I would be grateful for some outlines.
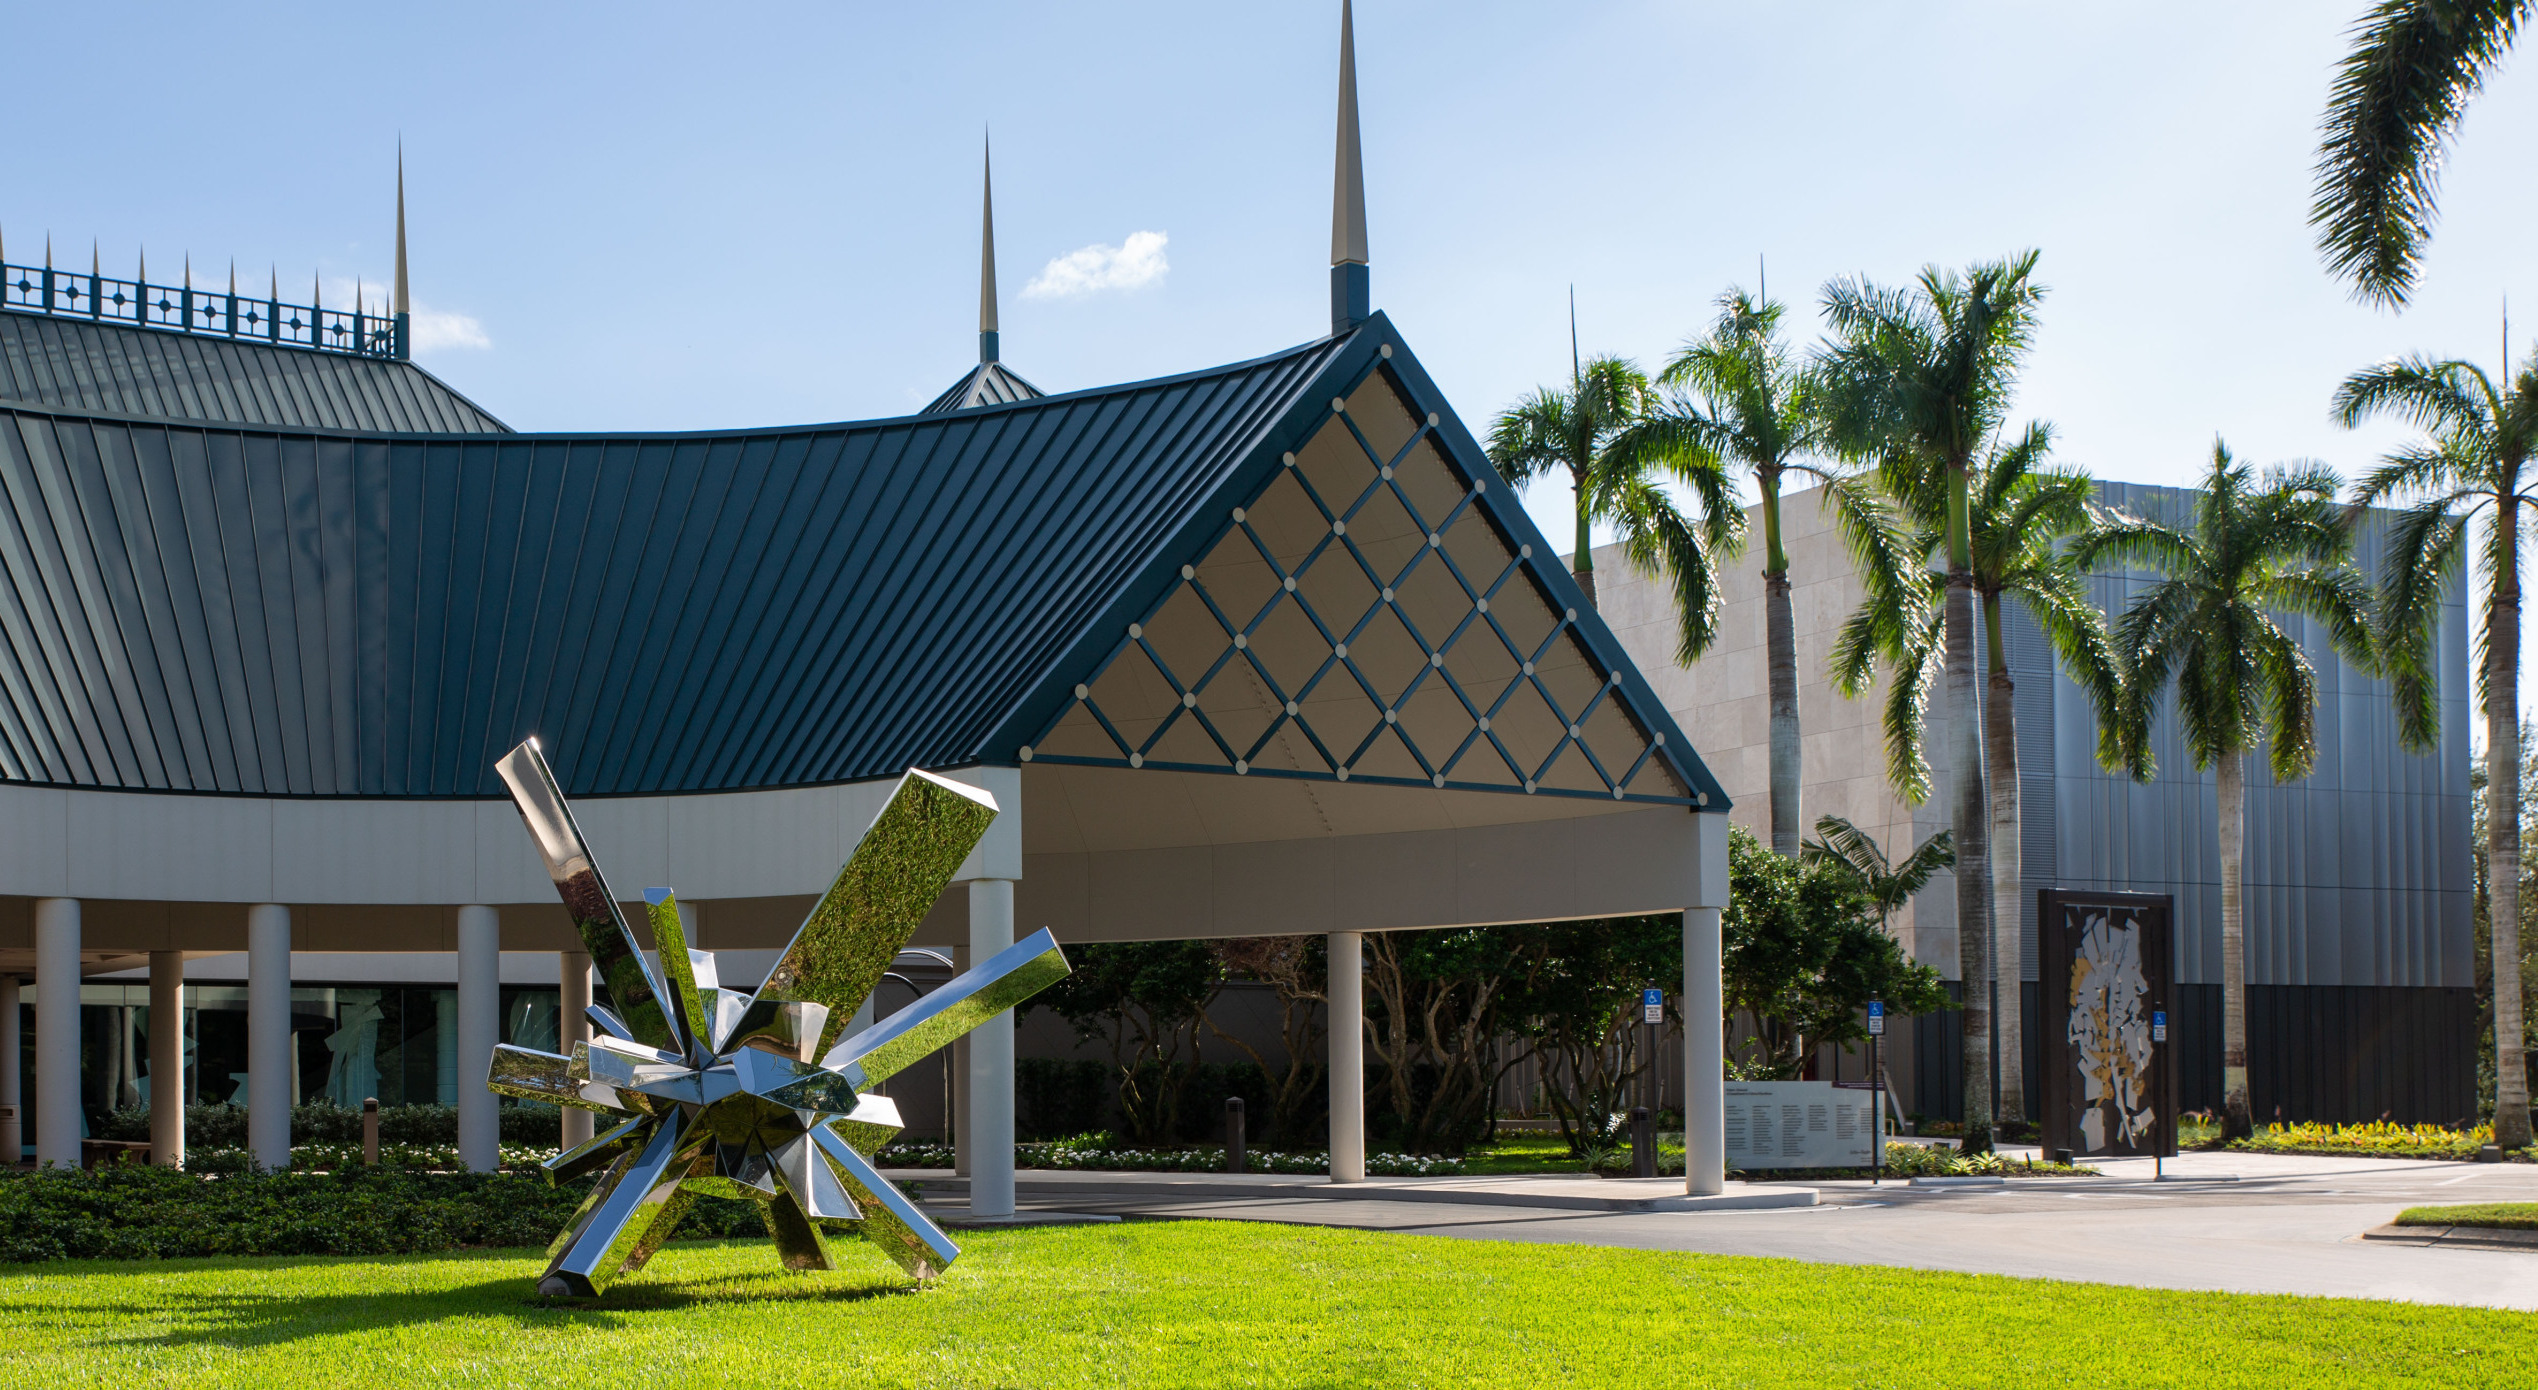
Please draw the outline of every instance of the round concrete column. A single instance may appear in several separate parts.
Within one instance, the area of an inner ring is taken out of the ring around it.
[[[1725,1191],[1722,909],[1697,907],[1684,910],[1683,931],[1684,975],[1682,1001],[1685,1030],[1685,1067],[1684,1100],[1687,1194],[1712,1196]]]
[[[584,951],[559,952],[559,981],[560,989],[558,1050],[569,1057],[577,1044],[588,1042],[590,1027],[586,1012],[592,996],[590,958]],[[561,1111],[561,1145],[569,1149],[594,1137],[594,1112],[565,1106]]]
[[[81,904],[77,899],[53,898],[36,902],[37,997],[35,1078],[38,1164],[79,1165],[82,1120],[79,1011],[81,988]]]
[[[1362,1182],[1365,1174],[1363,1032],[1363,940],[1361,932],[1331,932],[1327,942],[1329,1083],[1329,1176],[1333,1182]]]
[[[286,1169],[290,1163],[290,1118],[298,1098],[291,1093],[293,1035],[291,1029],[291,918],[288,906],[260,903],[249,908],[248,1017],[249,1050],[248,1127],[251,1153],[257,1163],[268,1169]]]
[[[149,1025],[151,1162],[179,1168],[184,1162],[186,1084],[183,1018],[183,953],[179,951],[153,951],[149,953],[150,1018]]]
[[[499,1166],[499,1100],[484,1084],[500,1029],[499,914],[492,906],[470,905],[458,909],[456,1100],[461,1161],[470,1171],[491,1172]]]
[[[969,1172],[970,1211],[973,1216],[1010,1216],[1015,1210],[1014,1143],[1015,1033],[1011,1010],[996,1014],[969,1033],[967,1101],[963,1140],[971,1156]],[[969,883],[969,954],[973,965],[982,964],[1014,943],[1014,883],[1006,880],[981,879]]]

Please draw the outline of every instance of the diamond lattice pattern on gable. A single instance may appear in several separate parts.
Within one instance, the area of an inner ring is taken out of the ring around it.
[[[1557,608],[1531,570],[1532,550],[1505,537],[1478,503],[1495,478],[1459,472],[1436,445],[1433,417],[1417,418],[1382,370],[1360,385],[1255,499],[1231,512],[1228,529],[1124,637],[1026,759],[1678,802],[1690,796],[1623,701],[1617,677],[1593,660],[1575,632],[1576,612]]]

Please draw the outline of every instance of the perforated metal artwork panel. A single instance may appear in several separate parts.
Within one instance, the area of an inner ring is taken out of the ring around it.
[[[1631,713],[1614,673],[1579,640],[1577,611],[1557,604],[1538,576],[1532,546],[1511,541],[1481,503],[1498,479],[1458,468],[1438,445],[1436,416],[1418,416],[1381,370],[1371,373],[1252,499],[1229,513],[1227,528],[1122,639],[1023,757],[1029,760],[1684,803],[1692,797],[1657,749],[1662,738]]]

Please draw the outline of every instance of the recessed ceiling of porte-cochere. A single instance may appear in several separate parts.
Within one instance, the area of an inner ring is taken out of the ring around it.
[[[1498,479],[1458,469],[1438,446],[1435,416],[1417,416],[1383,370],[1370,373],[1253,499],[1230,512],[1223,532],[1119,643],[1025,757],[1033,760],[1678,803],[1693,797],[1656,749],[1662,739],[1629,711],[1616,673],[1594,660],[1576,632],[1577,612],[1559,605],[1537,576],[1532,547],[1509,539],[1480,503]]]

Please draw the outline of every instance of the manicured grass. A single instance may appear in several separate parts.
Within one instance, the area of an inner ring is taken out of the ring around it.
[[[1594,1385],[1755,1387],[1932,1385],[2489,1386],[2519,1381],[2538,1352],[2538,1319],[2502,1312],[2302,1298],[2181,1293],[1878,1268],[1231,1223],[1185,1222],[968,1233],[965,1258],[939,1286],[919,1293],[860,1251],[850,1272],[794,1276],[776,1269],[763,1241],[675,1245],[601,1303],[553,1306],[531,1297],[532,1254],[55,1264],[0,1272],[0,1384],[117,1386],[766,1385],[1101,1387]]]
[[[1474,1147],[1463,1156],[1463,1171],[1468,1174],[1584,1174],[1584,1162],[1570,1155],[1567,1146],[1557,1132],[1517,1131],[1501,1131],[1494,1144]],[[1680,1146],[1675,1148],[1679,1159]]]
[[[2494,1227],[2517,1229],[2538,1229],[2538,1203],[2485,1203],[2454,1205],[2413,1207],[2400,1213],[2395,1224],[2401,1225]]]

